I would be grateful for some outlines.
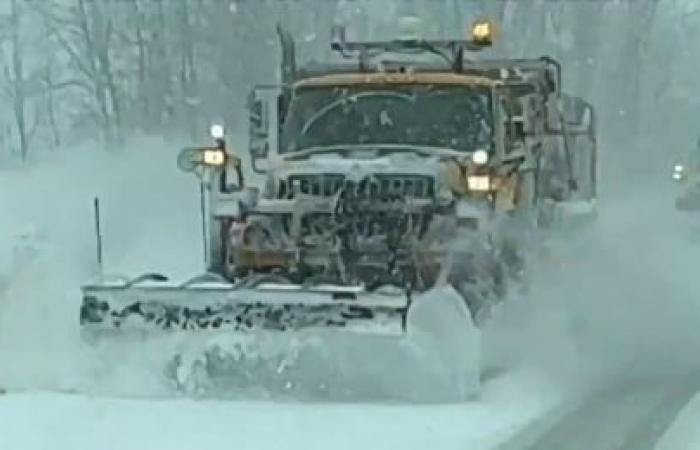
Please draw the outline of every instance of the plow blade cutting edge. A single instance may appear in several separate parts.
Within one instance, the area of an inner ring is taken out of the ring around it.
[[[212,343],[221,350],[223,340],[240,342],[240,338],[256,340],[258,336],[272,336],[291,346],[299,336],[313,336],[324,345],[337,345],[342,336],[342,347],[355,354],[362,352],[371,353],[390,346],[384,355],[398,353],[391,346],[409,351],[418,366],[412,366],[417,371],[426,370],[440,373],[441,385],[449,384],[448,394],[439,394],[442,400],[463,400],[476,394],[479,386],[480,337],[462,297],[448,284],[408,296],[401,290],[367,292],[360,287],[330,285],[309,287],[278,283],[262,283],[245,287],[222,283],[194,283],[177,286],[164,283],[127,283],[84,285],[80,320],[84,339],[93,343],[138,337],[176,335],[187,343],[188,351],[205,352]],[[353,362],[353,366],[369,364]],[[402,378],[410,378],[404,370]],[[333,357],[337,354],[340,350],[332,350]],[[236,364],[242,357],[235,356]]]

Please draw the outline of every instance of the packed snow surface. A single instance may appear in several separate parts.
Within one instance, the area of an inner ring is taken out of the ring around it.
[[[155,141],[144,141],[126,154],[104,154],[91,149],[56,155],[55,159],[17,170],[0,172],[0,237],[0,344],[3,366],[0,372],[0,383],[7,388],[40,387],[50,389],[74,389],[88,385],[91,375],[87,369],[94,357],[79,340],[78,312],[80,304],[80,286],[96,275],[95,238],[93,215],[93,199],[96,195],[101,200],[106,272],[136,274],[162,267],[172,275],[185,278],[201,271],[201,241],[190,236],[200,236],[198,212],[198,189],[195,181],[177,171],[174,166],[177,148]],[[136,247],[141,251],[129,253]]]
[[[303,449],[307,450],[380,449],[488,449],[506,440],[529,421],[553,407],[559,394],[551,391],[551,385],[544,385],[539,377],[522,372],[493,382],[486,387],[481,401],[459,405],[441,406],[345,404],[329,404],[171,400],[111,399],[49,393],[29,393],[0,396],[0,435],[4,443],[12,443],[11,450],[116,450],[131,449],[168,450],[190,450],[194,448],[221,449]]]

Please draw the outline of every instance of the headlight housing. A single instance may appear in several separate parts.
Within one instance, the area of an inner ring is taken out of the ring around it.
[[[210,166],[223,166],[226,162],[226,154],[224,150],[220,149],[205,149],[202,153],[202,164]]]
[[[470,191],[479,192],[486,192],[490,191],[492,186],[491,179],[490,175],[469,175],[467,178],[467,186]]]

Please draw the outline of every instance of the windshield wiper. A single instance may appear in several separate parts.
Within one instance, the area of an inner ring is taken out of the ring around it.
[[[349,102],[354,103],[361,99],[375,97],[385,97],[396,98],[410,102],[414,101],[414,97],[411,95],[394,91],[384,91],[379,90],[375,91],[365,91],[346,96],[341,97],[330,103],[320,109],[306,121],[301,130],[301,134],[305,135],[308,131],[320,118],[324,116],[330,111]]]
[[[331,153],[340,153],[346,151],[354,151],[359,150],[370,151],[374,151],[379,155],[389,152],[399,152],[404,151],[416,153],[422,156],[435,156],[447,158],[461,157],[472,152],[465,152],[443,147],[406,144],[350,144],[348,145],[337,145],[309,147],[301,150],[280,155],[283,160],[292,160],[301,159],[313,155]]]
[[[283,160],[290,160],[301,159],[313,155],[331,153],[338,153],[346,150],[355,149],[356,146],[348,145],[331,145],[327,146],[317,146],[309,147],[299,150],[284,153],[280,155]],[[363,149],[365,149],[363,145]]]

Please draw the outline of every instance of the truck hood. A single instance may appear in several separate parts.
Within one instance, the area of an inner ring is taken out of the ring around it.
[[[351,179],[359,180],[369,175],[378,173],[387,174],[408,174],[439,177],[445,166],[437,157],[425,157],[410,153],[405,153],[379,157],[357,158],[342,157],[333,154],[325,155],[314,155],[302,160],[286,161],[279,161],[271,167],[271,174],[274,178],[283,179],[293,175],[312,174],[342,174]]]

